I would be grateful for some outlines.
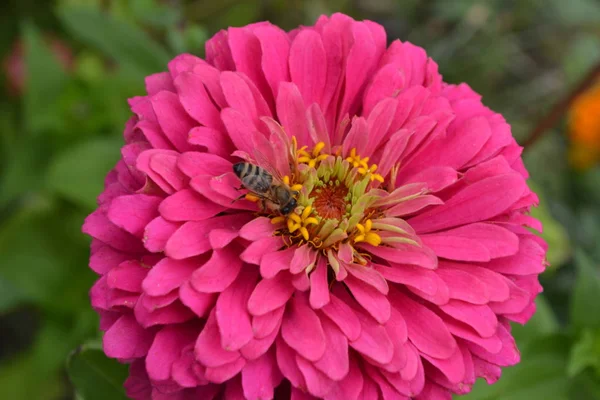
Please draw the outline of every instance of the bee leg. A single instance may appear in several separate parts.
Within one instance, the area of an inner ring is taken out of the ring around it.
[[[238,191],[239,191],[243,189],[245,189],[243,185],[237,188],[234,189]]]
[[[231,201],[231,205],[232,204],[242,199],[247,195],[245,194],[242,195],[235,199]]]

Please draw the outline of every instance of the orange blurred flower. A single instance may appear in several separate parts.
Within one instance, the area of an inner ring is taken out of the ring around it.
[[[600,160],[600,85],[597,86],[580,95],[574,102],[569,111],[569,132],[570,140],[569,159],[574,168],[585,169],[590,167]]]

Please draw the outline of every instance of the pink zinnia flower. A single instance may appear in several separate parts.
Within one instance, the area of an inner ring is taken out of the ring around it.
[[[183,54],[169,63],[169,71],[146,78],[147,95],[129,100],[134,115],[126,125],[121,160],[107,177],[97,210],[87,218],[83,230],[93,238],[90,267],[101,276],[91,291],[92,305],[100,313],[106,355],[132,365],[125,389],[133,399],[409,399],[450,399],[453,393],[467,393],[478,376],[493,384],[500,376],[502,367],[517,364],[520,355],[510,332],[510,321],[525,323],[535,311],[534,299],[541,290],[537,277],[544,269],[546,244],[526,228],[542,229],[538,221],[526,215],[538,197],[528,189],[520,151],[504,118],[482,105],[480,97],[466,85],[444,84],[435,64],[420,47],[394,40],[387,48],[384,28],[370,21],[358,22],[340,13],[288,33],[266,22],[220,32],[206,43],[206,60]],[[297,191],[297,207],[286,216],[279,212],[277,202],[262,201],[252,194],[238,201],[240,182],[231,166],[248,161],[280,176],[284,186]]]

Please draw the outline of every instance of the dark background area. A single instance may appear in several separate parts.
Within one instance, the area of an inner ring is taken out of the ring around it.
[[[551,106],[567,95],[600,59],[600,0],[533,0],[523,1],[421,0],[247,1],[105,0],[7,1],[0,3],[0,56],[3,65],[0,86],[0,399],[113,399],[123,395],[120,386],[127,369],[103,357],[98,349],[98,321],[89,304],[88,291],[96,278],[87,266],[89,239],[79,232],[84,217],[94,209],[105,175],[119,157],[123,126],[129,115],[126,98],[144,93],[144,76],[166,69],[166,63],[175,55],[186,51],[203,57],[203,42],[220,29],[267,19],[285,29],[313,23],[319,15],[342,11],[358,19],[370,19],[385,25],[389,40],[400,38],[425,48],[449,83],[467,82],[482,95],[485,104],[506,116],[519,143],[523,143]],[[530,184],[539,192],[542,202],[533,214],[544,222],[550,266],[541,278],[546,292],[538,300],[539,311],[527,326],[513,328],[523,355],[521,365],[505,370],[499,383],[490,387],[480,381],[468,399],[600,399],[600,166],[576,169],[568,162],[569,141],[568,110],[560,110],[559,122],[525,150],[525,162],[531,174]]]

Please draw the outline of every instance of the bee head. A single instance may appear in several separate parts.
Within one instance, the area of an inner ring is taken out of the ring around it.
[[[236,174],[239,178],[242,173],[244,169],[244,163],[242,163],[241,162],[233,165],[233,170],[235,174]]]
[[[281,214],[286,215],[293,211],[296,207],[297,206],[297,202],[295,198],[292,198],[287,204],[280,209]]]

